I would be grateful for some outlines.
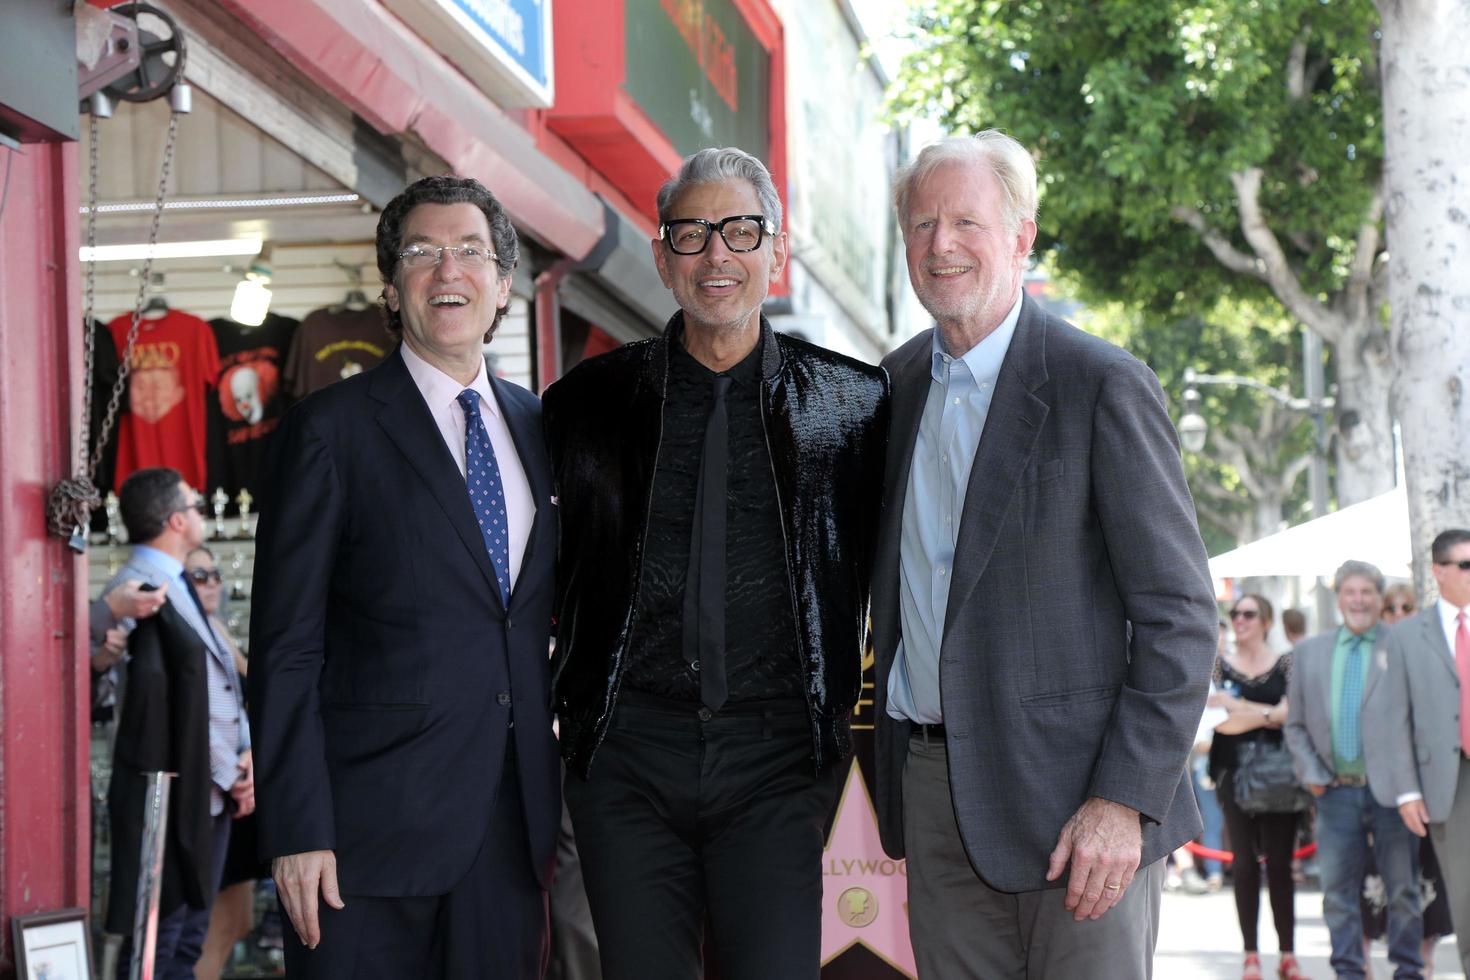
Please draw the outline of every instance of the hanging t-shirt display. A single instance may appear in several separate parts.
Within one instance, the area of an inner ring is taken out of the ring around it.
[[[176,468],[190,485],[203,491],[207,482],[205,390],[214,385],[219,373],[219,360],[213,332],[205,320],[179,310],[168,310],[158,319],[143,319],[132,355],[128,384],[127,414],[121,417],[117,434],[118,448],[115,481],[118,486],[136,469],[160,466]],[[107,324],[119,353],[124,350],[132,314],[127,312]]]
[[[315,311],[305,317],[296,333],[286,365],[286,385],[288,393],[294,400],[330,384],[358,373],[382,361],[397,343],[387,330],[383,313],[377,306],[359,310],[326,308]]]
[[[215,398],[211,399],[211,451],[209,455],[210,484],[207,493],[221,486],[233,501],[242,488],[259,493],[268,450],[276,429],[290,401],[284,389],[284,367],[290,344],[300,323],[296,319],[270,313],[259,326],[246,326],[226,317],[211,320],[221,363]]]

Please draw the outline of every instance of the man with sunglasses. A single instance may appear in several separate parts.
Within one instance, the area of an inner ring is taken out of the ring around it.
[[[1404,824],[1418,837],[1430,836],[1442,871],[1463,970],[1470,976],[1470,529],[1446,529],[1431,544],[1432,571],[1440,597],[1419,614],[1392,627],[1388,632],[1384,694],[1376,702],[1371,722],[1381,736],[1364,742],[1368,778],[1380,805],[1396,807]]]
[[[284,936],[287,973],[297,980],[428,977],[540,977],[546,953],[546,896],[560,814],[558,762],[551,728],[548,662],[556,520],[537,398],[488,372],[483,352],[506,310],[520,245],[501,202],[473,179],[440,175],[415,182],[383,209],[375,245],[390,329],[402,342],[379,366],[313,393],[290,410],[278,434],[273,478],[263,494],[255,563],[249,677],[260,774],[260,838],[291,925]]]
[[[569,771],[565,792],[575,827],[606,980],[691,980],[702,975],[701,950],[710,949],[724,980],[815,978],[819,973],[823,833],[852,749],[850,717],[860,689],[863,632],[886,427],[886,380],[882,370],[774,332],[760,308],[787,258],[781,203],[766,167],[742,150],[727,148],[694,153],[658,193],[659,237],[651,243],[659,274],[680,306],[660,338],[630,345],[580,364],[545,394],[546,418],[562,521],[555,676],[561,740]]]
[[[118,976],[128,977],[148,777],[154,771],[177,772],[172,784],[154,972],[160,980],[193,978],[228,848],[231,818],[248,815],[255,807],[250,731],[243,707],[239,677],[229,644],[214,630],[185,571],[186,555],[204,541],[206,504],[175,469],[147,468],[132,473],[120,488],[120,514],[134,548],[112,584],[136,581],[167,596],[155,615],[137,621],[129,635],[109,797],[113,863],[106,929],[125,936]],[[190,731],[198,737],[175,738]]]

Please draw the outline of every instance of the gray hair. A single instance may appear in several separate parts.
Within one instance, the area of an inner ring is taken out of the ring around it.
[[[677,173],[662,185],[657,194],[656,203],[659,223],[662,224],[678,216],[671,213],[671,208],[680,195],[692,186],[729,180],[745,180],[751,184],[760,203],[762,214],[778,234],[782,229],[783,211],[779,195],[767,168],[759,159],[736,147],[702,149],[687,157]]]
[[[948,163],[981,163],[986,164],[1001,186],[1003,215],[1012,229],[1024,220],[1035,220],[1037,212],[1037,179],[1034,161],[1024,146],[1014,138],[998,130],[990,129],[968,136],[951,136],[926,146],[915,160],[899,169],[893,182],[893,202],[901,223],[906,224],[908,203],[914,188],[934,170]]]
[[[1371,582],[1380,595],[1385,592],[1385,577],[1378,567],[1368,562],[1356,560],[1347,560],[1335,572],[1333,586],[1334,592],[1340,592],[1347,579],[1353,577],[1359,577],[1364,578]]]

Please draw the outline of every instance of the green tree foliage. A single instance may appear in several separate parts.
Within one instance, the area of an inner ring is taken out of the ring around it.
[[[1242,388],[1200,385],[1201,413],[1211,425],[1206,448],[1200,453],[1184,452],[1185,467],[1211,555],[1275,530],[1280,521],[1295,523],[1309,516],[1307,485],[1302,477],[1312,448],[1311,426],[1305,415],[1284,410],[1257,392]],[[1097,305],[1078,317],[1081,326],[1134,353],[1157,373],[1178,422],[1186,368],[1206,373],[1243,375],[1280,388],[1293,388],[1302,373],[1300,334],[1273,303],[1251,304],[1225,298],[1204,316],[1155,316],[1116,302]]]
[[[1043,194],[1037,248],[1048,251],[1057,268],[1076,275],[1088,302],[1107,298],[1182,317],[1208,310],[1229,288],[1257,303],[1271,294],[1265,283],[1222,266],[1201,238],[1208,229],[1245,251],[1235,174],[1261,169],[1259,201],[1303,290],[1322,298],[1341,288],[1349,275],[1361,224],[1379,182],[1383,161],[1373,30],[1378,18],[1370,0],[1040,0],[913,0],[917,49],[906,59],[894,98],[899,115],[935,116],[951,132],[1002,128],[1039,153]],[[1194,228],[1182,218],[1182,209],[1202,218]]]

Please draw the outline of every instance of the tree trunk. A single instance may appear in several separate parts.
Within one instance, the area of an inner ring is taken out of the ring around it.
[[[1382,19],[1381,65],[1383,82],[1391,319],[1395,359],[1394,402],[1403,435],[1416,585],[1427,596],[1429,545],[1437,532],[1470,524],[1470,309],[1470,132],[1470,0],[1376,0]]]
[[[1332,415],[1337,427],[1335,446],[1337,504],[1341,508],[1390,491],[1394,485],[1395,466],[1390,398],[1393,376],[1388,350],[1388,336],[1377,326],[1376,317],[1369,328],[1373,333],[1349,331],[1343,342],[1332,348],[1337,383],[1336,406]]]

